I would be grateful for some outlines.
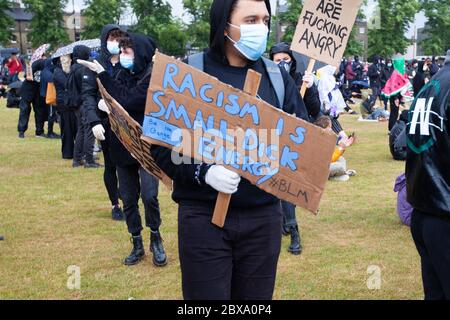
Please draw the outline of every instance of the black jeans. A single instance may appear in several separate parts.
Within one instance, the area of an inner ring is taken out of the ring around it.
[[[450,220],[432,216],[414,209],[411,220],[411,230],[414,241],[421,258],[422,276],[424,291],[426,300],[450,300]]]
[[[111,202],[112,206],[119,205],[119,193],[118,186],[117,169],[111,158],[110,147],[109,140],[112,133],[109,131],[111,130],[107,119],[101,122],[104,127],[106,140],[101,141],[102,150],[104,157],[104,162],[105,166],[103,178],[104,178],[104,183],[108,193],[109,198]]]
[[[376,86],[371,86],[372,94],[370,97],[369,103],[372,108],[375,105],[378,98],[381,92],[381,91],[380,87]]]
[[[40,135],[44,134],[44,124],[46,120],[45,101],[43,106],[41,97],[37,97],[31,102],[22,99],[19,105],[20,110],[18,124],[18,132],[24,133],[28,130],[28,125],[31,112],[31,105],[32,103],[35,116],[35,123],[36,129],[35,134]]]
[[[93,154],[95,139],[91,128],[85,117],[82,107],[81,107],[75,111],[75,113],[77,120],[78,126],[74,149],[74,161],[80,161],[84,159],[87,163],[93,163],[94,161]]]
[[[119,182],[119,190],[123,204],[123,209],[126,219],[128,230],[130,234],[138,234],[143,230],[138,202],[141,196],[144,205],[146,225],[149,228],[154,231],[158,230],[161,224],[160,209],[158,199],[158,194],[159,180],[148,173],[138,164],[122,167],[117,166],[117,170]]]
[[[286,228],[293,227],[297,227],[298,225],[296,215],[296,207],[295,205],[285,201],[281,201],[283,214],[283,226]]]
[[[255,300],[268,300],[272,299],[275,283],[277,266],[281,245],[281,227],[282,219],[281,206],[279,202],[275,204],[257,208],[241,209],[229,209],[225,225],[223,229],[217,227],[211,223],[214,206],[200,203],[179,205],[178,226],[179,253],[182,276],[182,287],[184,299],[189,300]]]
[[[74,111],[69,109],[63,109],[60,113],[60,118],[62,146],[62,159],[73,159],[74,155],[74,151],[75,141],[77,135],[78,127],[78,123],[77,118]]]
[[[398,119],[399,115],[399,106],[396,106],[395,101],[398,97],[391,97],[390,100],[390,109],[389,126],[389,130],[390,132],[395,125]]]
[[[54,134],[54,126],[55,122],[58,122],[58,116],[56,112],[56,108],[54,106],[50,105],[48,107],[48,134]]]

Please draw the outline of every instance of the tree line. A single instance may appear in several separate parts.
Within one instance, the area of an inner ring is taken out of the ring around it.
[[[209,43],[209,10],[212,0],[182,0],[188,17],[186,22],[172,16],[172,8],[166,0],[84,0],[86,7],[83,11],[86,26],[81,35],[82,39],[98,38],[101,28],[108,23],[118,23],[128,7],[132,9],[137,21],[128,31],[141,32],[149,35],[158,43],[160,50],[167,54],[179,56],[186,54],[186,45],[199,49],[207,47]],[[377,0],[378,6],[372,21],[369,21],[368,42],[368,55],[379,54],[386,57],[399,53],[404,53],[412,41],[404,36],[416,13],[422,10],[429,19],[425,29],[426,37],[421,43],[426,55],[442,55],[450,46],[450,33],[443,30],[450,30],[450,0]],[[50,43],[54,48],[70,42],[65,29],[63,18],[63,10],[69,0],[23,0],[26,10],[34,14],[28,36],[34,48],[44,43]],[[288,10],[273,17],[272,22],[274,27],[280,22],[285,28],[281,41],[291,42],[302,8],[303,0],[286,0]],[[0,44],[5,44],[10,41],[12,34],[10,29],[15,24],[5,11],[12,6],[11,0],[0,0]],[[346,55],[360,55],[364,53],[363,45],[355,38],[359,28],[355,25],[346,50]],[[272,28],[269,46],[276,42],[276,28]],[[361,9],[358,16],[362,20],[367,19]]]

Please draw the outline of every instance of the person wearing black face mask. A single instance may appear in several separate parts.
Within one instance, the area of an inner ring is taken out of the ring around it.
[[[129,233],[132,237],[133,247],[131,253],[124,260],[124,265],[134,265],[140,262],[145,254],[141,233],[143,229],[138,204],[140,195],[144,204],[146,225],[150,228],[150,250],[153,255],[153,262],[155,266],[161,267],[167,265],[167,259],[159,229],[161,224],[161,218],[158,197],[158,191],[159,183],[158,179],[146,172],[116,138],[111,142],[111,152],[117,163],[117,169],[119,184],[119,190],[124,206],[124,212]],[[79,62],[98,74],[100,81],[108,92],[129,114],[135,120],[142,125],[144,117],[147,95],[152,69],[152,59],[157,47],[152,39],[144,35],[132,33],[118,42],[121,52],[119,60],[121,65],[126,71],[127,77],[113,78],[98,61],[91,62],[85,61]],[[104,101],[100,100],[98,106],[100,110],[108,113],[109,111]]]
[[[280,254],[282,213],[279,199],[259,189],[244,178],[220,165],[192,164],[174,164],[171,159],[171,150],[154,145],[151,150],[154,158],[160,167],[174,182],[173,199],[179,204],[178,219],[178,234],[183,296],[187,300],[210,299],[218,300],[241,299],[271,299],[273,294],[278,258]],[[280,109],[308,120],[309,115],[296,85],[285,69],[278,68],[272,61],[261,58],[265,50],[269,32],[271,8],[269,0],[213,0],[210,12],[210,45],[204,54],[200,54],[202,69],[207,73],[225,83],[239,89],[243,89],[248,69],[258,71],[262,76],[258,94],[261,99]],[[225,226],[222,230],[211,223],[214,207],[219,191],[232,195]],[[268,63],[280,77],[280,83],[272,83],[268,69]],[[284,99],[280,99],[276,91],[280,84],[284,85]],[[194,57],[188,57],[189,64],[193,63]]]

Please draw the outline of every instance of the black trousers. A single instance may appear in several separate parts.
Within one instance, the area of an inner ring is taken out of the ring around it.
[[[117,170],[119,182],[119,190],[123,204],[123,209],[126,219],[128,230],[130,234],[138,234],[143,230],[138,202],[141,196],[144,205],[146,226],[154,231],[158,230],[161,224],[160,209],[158,199],[158,194],[159,180],[148,173],[138,164],[129,166],[123,167],[118,166]]]
[[[104,157],[104,166],[105,164],[103,179],[104,177],[104,183],[107,190],[108,195],[111,202],[112,206],[119,205],[119,194],[118,185],[117,170],[116,166],[113,162],[111,156],[110,149],[109,138],[111,134],[109,131],[111,130],[109,126],[107,119],[106,121],[102,121],[105,131],[106,140],[101,141],[102,150]]]
[[[389,131],[393,130],[392,129],[395,125],[399,117],[399,107],[395,105],[395,100],[399,97],[391,97],[390,100],[390,108],[389,127]]]
[[[414,209],[411,220],[411,230],[414,241],[421,258],[422,276],[424,291],[426,300],[450,300],[450,220],[432,216]]]
[[[372,93],[372,94],[369,101],[371,107],[373,107],[376,103],[376,102],[379,97],[381,92],[381,88],[375,85],[371,87]]]
[[[18,124],[18,132],[25,133],[28,129],[28,125],[31,112],[31,106],[32,104],[35,116],[35,125],[36,129],[35,134],[38,135],[44,135],[44,126],[47,116],[45,108],[45,101],[42,100],[40,96],[37,96],[32,102],[22,99],[19,105],[20,110]]]
[[[69,109],[65,109],[60,112],[61,123],[60,121],[61,128],[62,150],[62,159],[73,159],[74,155],[74,150],[75,140],[77,135],[78,127],[77,118],[74,111]]]
[[[75,141],[74,152],[74,161],[80,161],[84,159],[88,164],[94,162],[93,154],[94,148],[95,138],[91,128],[85,117],[82,107],[81,107],[75,111],[75,114],[77,119],[78,127]]]
[[[268,300],[272,299],[281,244],[281,225],[282,221],[281,204],[277,204],[251,209],[229,209],[225,225],[223,229],[217,227],[211,223],[214,207],[203,204],[179,204],[178,231],[179,253],[182,276],[182,287],[184,299],[189,300],[248,300],[257,299]]]

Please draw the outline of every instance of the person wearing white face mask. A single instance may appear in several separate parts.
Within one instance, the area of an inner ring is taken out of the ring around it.
[[[158,199],[158,191],[159,181],[143,169],[140,165],[120,143],[112,143],[112,154],[118,157],[114,159],[117,163],[117,169],[120,193],[124,206],[124,212],[129,233],[132,237],[133,247],[131,252],[124,260],[124,265],[134,265],[140,262],[145,254],[141,233],[143,229],[138,205],[139,197],[141,197],[144,205],[146,226],[150,228],[150,250],[153,255],[153,265],[158,266],[164,266],[168,263],[160,232],[161,217]],[[97,74],[100,81],[108,92],[129,114],[135,120],[142,125],[145,111],[147,92],[149,86],[152,68],[152,59],[157,46],[150,37],[132,33],[119,41],[120,53],[118,60],[122,69],[122,77],[112,77],[103,65],[98,62],[78,61]],[[99,100],[98,109],[109,112],[103,100]]]
[[[178,204],[178,234],[183,296],[186,300],[218,299],[222,300],[235,299],[271,299],[273,294],[278,259],[281,243],[281,223],[282,219],[281,206],[279,199],[261,190],[234,172],[220,165],[192,164],[174,164],[171,159],[172,150],[154,145],[151,152],[158,165],[175,182],[172,197]],[[270,60],[261,58],[266,49],[270,23],[270,0],[214,0],[210,12],[210,48],[205,52],[189,57],[187,61],[191,66],[201,70],[227,84],[239,89],[243,89],[248,69],[254,70],[262,75],[261,83],[257,94],[259,98],[286,112],[308,120],[308,113],[297,87],[286,70],[282,70]],[[219,192],[232,194],[224,229],[220,229],[211,223],[214,207]]]
[[[97,82],[97,74],[91,70],[87,70],[84,75],[82,85],[83,107],[88,122],[96,139],[100,141],[105,162],[103,178],[105,187],[111,204],[111,216],[113,220],[120,221],[124,220],[124,215],[119,200],[117,170],[116,165],[123,160],[123,150],[120,143],[112,132],[110,126],[108,115],[97,107],[101,97],[99,93]],[[98,60],[111,77],[120,78],[126,75],[119,62],[119,56],[120,52],[119,43],[120,39],[126,36],[126,33],[119,28],[119,26],[111,24],[104,27],[101,34],[101,48]],[[118,144],[120,147],[113,147]]]

